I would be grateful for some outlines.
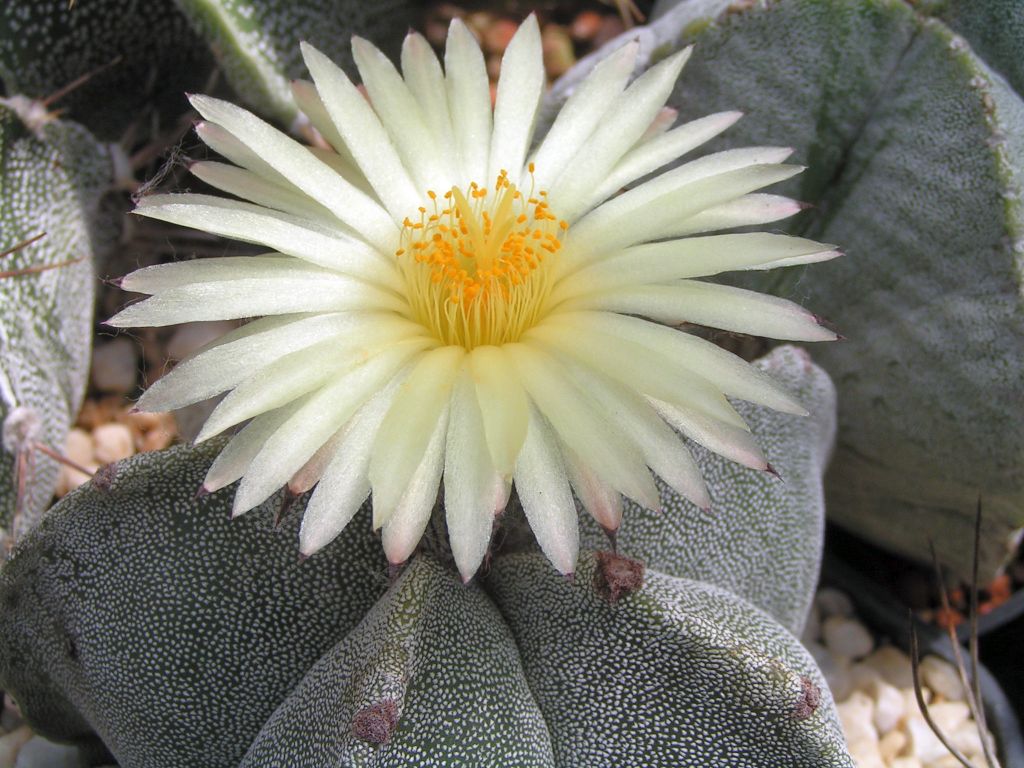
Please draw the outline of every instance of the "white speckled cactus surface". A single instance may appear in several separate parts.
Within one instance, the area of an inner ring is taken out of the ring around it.
[[[493,1],[483,11],[516,20],[497,59],[460,19],[443,23],[413,0],[9,0],[0,9],[0,683],[35,734],[77,747],[80,765],[150,768],[233,767],[853,768],[830,689],[800,638],[819,579],[826,518],[893,553],[927,562],[930,541],[953,574],[969,575],[974,512],[982,500],[982,576],[992,576],[1012,555],[1024,518],[1024,5],[1013,0],[664,0],[640,4],[646,23],[602,38],[571,68],[544,23],[561,5]],[[203,340],[175,367],[144,353],[131,399],[142,412],[190,408],[193,440],[100,466],[89,481],[55,501],[61,457],[89,385],[91,347],[116,334],[147,346],[169,325],[214,320],[226,336]]]

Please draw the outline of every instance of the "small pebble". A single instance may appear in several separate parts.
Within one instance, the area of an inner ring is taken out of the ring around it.
[[[19,753],[14,768],[79,768],[78,749],[73,746],[54,743],[39,736],[35,736],[23,745]]]
[[[873,723],[879,734],[883,736],[893,733],[906,713],[905,700],[898,689],[878,678],[874,682],[872,694],[875,701],[875,706],[873,718]]]
[[[924,683],[943,698],[953,701],[965,701],[965,693],[958,673],[951,665],[935,656],[927,656],[922,661],[920,667],[921,677]]]
[[[823,588],[818,591],[814,601],[821,612],[822,618],[828,618],[833,616],[852,617],[854,613],[854,607],[849,597],[841,591],[831,588]]]
[[[93,471],[98,465],[95,460],[93,439],[89,433],[79,428],[73,428],[69,433],[65,441],[64,454],[67,458],[86,469]],[[60,474],[55,494],[61,497],[88,481],[90,476],[62,463],[60,470]]]
[[[912,667],[909,656],[895,647],[885,646],[872,650],[874,641],[867,629],[856,620],[848,597],[835,590],[822,590],[814,602],[823,619],[816,637],[810,620],[804,635],[804,643],[818,664],[832,691],[855,768],[962,768],[926,723],[921,713],[913,687]],[[981,737],[967,705],[957,672],[954,667],[938,657],[930,656],[922,660],[922,696],[933,718],[951,741],[970,761],[985,765]]]
[[[111,423],[99,426],[93,432],[93,438],[95,446],[95,458],[99,463],[104,464],[118,461],[132,456],[135,452],[134,439],[130,429],[125,424]]]
[[[892,730],[883,737],[879,743],[879,752],[882,759],[886,764],[891,764],[898,756],[908,742],[908,737],[901,730]]]
[[[864,664],[877,670],[882,678],[898,688],[905,689],[913,687],[912,667],[910,657],[899,649],[892,646],[882,646],[863,660]]]
[[[854,659],[858,659],[868,655],[873,650],[874,641],[871,635],[864,626],[855,620],[838,615],[832,615],[823,622],[822,633],[826,647],[834,654]]]
[[[970,720],[961,724],[950,736],[950,740],[954,747],[968,757],[981,756],[984,751],[980,735],[974,721]]]
[[[123,394],[131,392],[136,386],[138,368],[136,346],[134,342],[126,337],[117,337],[108,342],[96,345],[93,351],[91,377],[93,385],[100,391],[108,393]]]
[[[952,733],[970,718],[970,710],[965,702],[953,701],[934,702],[929,708],[930,714],[935,722],[944,733]]]
[[[874,696],[875,687],[877,682],[881,680],[879,673],[872,668],[861,663],[851,664],[850,671],[851,683],[855,689],[864,691]]]
[[[882,766],[878,736],[872,724],[874,704],[868,695],[860,691],[854,691],[849,698],[837,705],[837,709],[850,752],[859,768],[866,766]]]
[[[911,756],[915,757],[923,763],[928,763],[948,755],[948,751],[942,743],[923,719],[912,718],[907,721],[907,730],[909,737],[909,748]]]

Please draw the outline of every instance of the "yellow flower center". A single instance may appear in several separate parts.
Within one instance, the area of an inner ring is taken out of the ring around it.
[[[526,195],[509,181],[506,170],[500,173],[491,189],[472,182],[467,191],[455,186],[439,199],[435,192],[427,191],[433,210],[420,206],[418,222],[406,217],[401,236],[401,246],[396,252],[408,289],[408,296],[415,319],[431,330],[442,343],[471,348],[512,342],[538,321],[551,287],[550,263],[561,247],[560,236],[569,227],[549,210],[546,191],[533,192],[531,163],[531,191]]]

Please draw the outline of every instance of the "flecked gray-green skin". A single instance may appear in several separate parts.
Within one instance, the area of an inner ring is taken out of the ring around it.
[[[925,0],[921,4],[922,11],[936,16],[965,38],[988,65],[1005,77],[1018,94],[1024,94],[1024,4],[1016,0]]]
[[[717,484],[736,482],[736,476],[705,460],[714,499],[746,497],[755,510],[730,508],[736,527],[666,526],[660,541],[646,534],[651,521],[627,516],[621,533],[630,555],[684,571],[667,553],[733,530],[756,517],[789,521],[790,529],[757,526],[743,541],[755,557],[768,550],[807,594],[777,604],[728,573],[710,584],[647,569],[647,586],[611,607],[595,592],[592,554],[584,551],[575,580],[565,580],[533,549],[496,555],[489,574],[463,587],[452,566],[419,554],[385,594],[384,561],[365,509],[331,546],[299,565],[294,521],[272,529],[272,503],[230,522],[230,489],[196,502],[193,495],[220,444],[139,456],[120,464],[109,491],[90,484],[64,498],[0,573],[0,687],[14,693],[32,723],[54,738],[81,738],[92,726],[125,767],[236,766],[248,748],[243,765],[556,767],[643,765],[648,768],[716,765],[850,767],[826,685],[787,627],[729,589],[749,594],[795,625],[814,584],[803,575],[818,562],[820,533],[820,476],[834,404],[826,377],[797,350],[782,349],[764,362],[814,410],[813,426],[800,430],[758,408],[748,412],[755,433],[779,432],[765,442],[770,452],[797,456],[788,467],[809,473],[805,492],[775,493],[756,483],[727,495]],[[386,745],[374,747],[353,737],[358,711],[391,701],[401,716]],[[736,567],[739,552],[708,546],[720,556],[722,572]],[[808,561],[790,573],[785,568],[794,560]]]
[[[39,418],[41,430],[38,440],[53,448],[62,448],[71,423],[81,403],[89,365],[92,332],[94,224],[100,196],[108,188],[111,172],[108,155],[85,128],[70,122],[51,121],[34,134],[12,110],[0,105],[0,253],[45,231],[45,238],[0,260],[0,271],[10,271],[79,259],[77,263],[34,274],[0,278],[0,425],[15,407],[30,408]],[[32,527],[49,504],[58,475],[58,465],[38,452],[34,455],[17,535]],[[0,448],[0,526],[9,533],[17,495],[14,474],[15,455]]]
[[[969,574],[974,515],[980,494],[985,518],[981,569],[991,575],[1005,558],[1015,530],[1024,524],[1024,319],[1022,276],[1024,257],[1024,105],[1016,93],[939,20],[918,15],[903,0],[780,0],[725,14],[714,23],[677,27],[676,45],[697,44],[670,102],[685,120],[719,110],[742,109],[748,115],[712,145],[712,149],[779,143],[795,147],[794,160],[809,169],[779,190],[817,206],[782,225],[793,233],[840,245],[846,257],[783,274],[745,275],[744,284],[781,293],[830,318],[849,341],[816,347],[815,354],[839,389],[839,436],[826,490],[830,518],[886,547],[928,562],[931,537],[942,561],[964,576]]]
[[[348,633],[387,588],[380,545],[368,532],[368,515],[359,516],[322,556],[300,564],[296,546],[297,520],[272,528],[270,503],[237,521],[229,520],[231,492],[222,492],[197,502],[194,494],[223,441],[199,449],[175,448],[159,454],[143,454],[120,464],[108,491],[90,483],[61,500],[0,572],[0,687],[14,694],[33,728],[52,739],[82,738],[88,722],[124,766],[235,766],[262,724],[318,657]]]
[[[780,477],[726,461],[699,446],[690,445],[712,492],[712,510],[706,513],[679,496],[658,480],[664,511],[658,514],[629,503],[617,539],[618,551],[624,555],[642,558],[649,567],[671,576],[708,583],[730,591],[759,607],[797,636],[802,632],[818,577],[824,530],[825,505],[821,486],[835,436],[836,395],[831,381],[802,348],[782,346],[755,363],[789,390],[810,413],[809,418],[789,415],[739,402],[734,404],[751,426],[760,446]],[[590,516],[581,516],[583,545],[594,549],[605,546],[605,534]]]
[[[516,642],[498,609],[476,585],[463,586],[455,572],[422,555],[414,560],[391,590],[347,638],[326,654],[277,710],[242,761],[241,768],[275,768],[286,765],[405,767],[410,766],[490,766],[541,767],[554,765],[547,725],[526,681]],[[386,746],[371,745],[353,735],[353,720],[360,709],[388,700],[396,702],[400,718],[397,731]]]
[[[852,766],[824,679],[799,641],[756,607],[720,588],[647,570],[643,589],[611,606],[592,589],[594,560],[584,555],[574,584],[560,577],[539,554],[521,554],[497,559],[487,584],[518,643],[528,681],[550,730],[555,766],[597,768],[624,766],[657,766],[677,768],[728,766],[735,768]],[[808,688],[821,697],[809,713],[806,699]]]
[[[396,60],[401,41],[413,20],[411,0],[300,0],[177,0],[178,4],[208,40],[231,86],[257,113],[287,122],[296,116],[296,108],[291,96],[290,79],[309,77],[302,60],[299,41],[308,41],[352,73],[354,69],[350,46],[351,35],[365,36]]]
[[[144,107],[156,106],[175,116],[188,108],[182,92],[196,89],[207,79],[213,63],[209,51],[171,0],[79,0],[70,9],[68,0],[11,0],[0,5],[0,80],[7,95],[18,93],[41,99],[57,92],[85,74],[95,73],[90,79],[56,102],[66,116],[84,124],[108,141],[120,138],[128,124],[138,119]]]

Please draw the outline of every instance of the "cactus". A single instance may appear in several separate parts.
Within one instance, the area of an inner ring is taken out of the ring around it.
[[[1019,406],[1024,357],[1021,267],[1024,218],[1021,169],[1024,162],[1024,103],[997,71],[1020,88],[1021,13],[1019,2],[948,2],[908,4],[902,0],[784,0],[734,5],[700,0],[666,3],[646,34],[656,57],[695,42],[695,54],[671,101],[683,119],[740,103],[751,117],[714,143],[716,149],[785,140],[809,169],[781,191],[816,206],[791,220],[789,232],[841,244],[848,256],[816,269],[795,269],[779,283],[772,275],[745,277],[745,286],[772,291],[823,309],[849,341],[815,351],[839,389],[839,437],[827,487],[829,518],[890,549],[928,562],[928,539],[933,540],[941,560],[965,578],[971,572],[968,547],[979,496],[986,520],[982,543],[982,574],[992,575],[1011,552],[1024,519],[1024,411]]]
[[[41,0],[30,2],[5,2],[0,9],[0,80],[7,95],[20,94],[38,100],[58,98],[65,115],[85,125],[103,140],[121,139],[129,123],[137,122],[144,131],[150,109],[162,115],[177,117],[185,107],[182,91],[200,87],[207,79],[213,63],[209,51],[172,0],[90,0],[86,3],[63,0]]]
[[[135,766],[423,765],[556,766],[643,764],[649,766],[850,766],[829,693],[813,662],[791,633],[803,623],[821,547],[821,477],[834,429],[834,391],[828,377],[800,351],[784,347],[759,363],[791,388],[813,415],[806,419],[751,407],[744,413],[785,483],[705,453],[697,454],[719,508],[707,514],[665,491],[662,534],[653,536],[655,521],[628,510],[619,538],[620,555],[586,553],[574,580],[561,578],[534,547],[517,545],[515,517],[486,577],[464,586],[442,548],[420,552],[389,587],[367,508],[324,550],[301,564],[296,556],[297,518],[291,515],[276,529],[270,520],[279,498],[238,520],[228,521],[232,492],[228,489],[196,501],[193,494],[221,443],[138,456],[107,470],[59,504],[0,573],[0,686],[14,694],[32,725],[55,739],[83,739],[93,728],[123,764]],[[725,530],[745,533],[740,547],[720,543]],[[765,562],[792,564],[773,576]],[[596,546],[601,536],[592,528],[583,539]],[[703,552],[703,562],[675,551]]]
[[[410,0],[386,0],[368,3],[357,0],[307,0],[300,2],[285,0],[178,0],[179,5],[210,43],[229,82],[243,100],[264,115],[286,123],[295,118],[297,110],[291,94],[290,79],[306,76],[299,50],[299,40],[308,41],[336,61],[353,70],[349,41],[353,34],[369,37],[390,54],[395,54],[412,19]]]
[[[36,101],[0,102],[0,252],[12,251],[0,263],[0,421],[3,425],[3,444],[0,456],[0,522],[6,542],[31,528],[49,505],[58,474],[58,464],[38,450],[37,444],[59,451],[84,394],[92,332],[93,256],[97,232],[99,199],[111,176],[109,157],[88,131],[77,124],[51,119]],[[7,105],[17,103],[21,112]]]

